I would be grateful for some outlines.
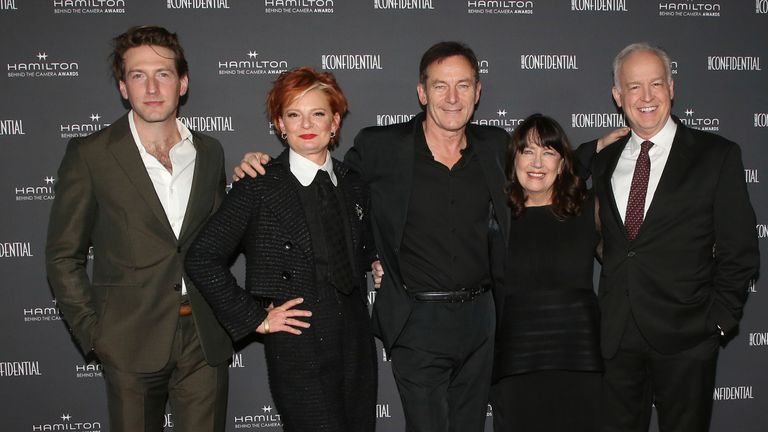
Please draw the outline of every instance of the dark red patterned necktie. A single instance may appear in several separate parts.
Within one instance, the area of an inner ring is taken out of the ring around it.
[[[641,145],[641,150],[637,159],[633,175],[625,216],[625,226],[629,240],[635,239],[643,222],[646,196],[650,172],[650,159],[648,153],[653,143],[649,141],[644,141]]]

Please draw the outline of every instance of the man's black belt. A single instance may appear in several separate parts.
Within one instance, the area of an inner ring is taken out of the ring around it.
[[[414,300],[418,302],[451,303],[457,303],[473,301],[477,297],[490,289],[489,283],[472,289],[464,289],[456,291],[419,292],[414,294],[413,295]]]

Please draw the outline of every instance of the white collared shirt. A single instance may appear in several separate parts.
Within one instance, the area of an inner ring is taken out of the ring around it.
[[[194,172],[196,156],[196,150],[193,144],[193,136],[187,127],[177,119],[176,123],[181,138],[180,142],[174,145],[169,152],[173,173],[169,172],[156,158],[147,152],[140,140],[134,121],[134,114],[132,110],[128,116],[131,133],[141,156],[142,160],[173,231],[178,240],[180,233],[190,196]],[[182,279],[182,294],[186,294],[186,286]]]
[[[310,185],[314,179],[317,173],[317,171],[321,169],[327,171],[334,186],[337,186],[337,179],[333,170],[333,165],[331,156],[329,151],[326,150],[326,156],[324,164],[318,165],[289,148],[289,159],[290,169],[292,173],[297,179],[301,185],[306,187]]]
[[[632,131],[628,142],[621,154],[611,179],[612,188],[617,206],[623,222],[624,221],[636,162],[640,152],[641,144],[644,140]],[[650,139],[654,144],[649,150],[650,166],[650,173],[645,202],[644,215],[647,213],[658,185],[668,158],[677,127],[671,116],[660,131]]]

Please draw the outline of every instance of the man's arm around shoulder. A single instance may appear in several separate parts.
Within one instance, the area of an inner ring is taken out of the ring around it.
[[[366,172],[365,167],[366,159],[369,155],[370,150],[373,144],[377,140],[376,136],[378,127],[367,127],[363,129],[355,136],[353,145],[346,153],[343,160],[344,164],[360,175],[364,182],[366,181],[364,173]]]

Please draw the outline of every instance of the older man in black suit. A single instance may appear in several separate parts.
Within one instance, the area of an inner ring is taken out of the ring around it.
[[[623,110],[632,133],[600,152],[593,164],[594,186],[598,200],[604,247],[599,297],[602,314],[602,350],[605,361],[604,431],[639,432],[648,430],[652,404],[657,408],[660,431],[708,431],[717,358],[721,337],[735,330],[746,298],[748,281],[756,274],[759,258],[754,214],[743,178],[743,168],[739,146],[721,137],[686,127],[670,114],[674,91],[669,56],[661,49],[642,43],[626,46],[614,60],[615,83],[612,91],[615,102]]]

